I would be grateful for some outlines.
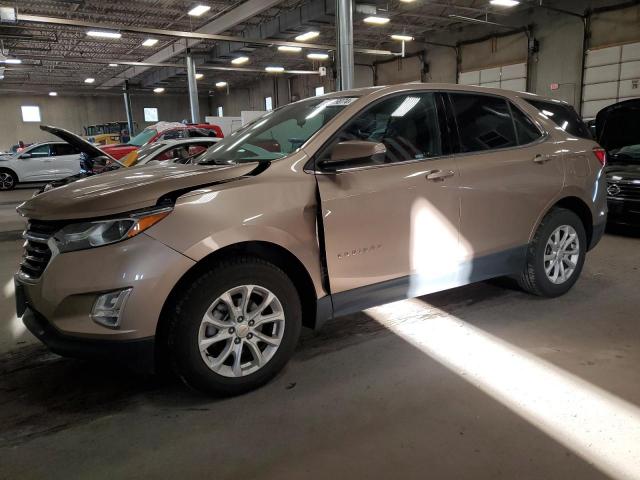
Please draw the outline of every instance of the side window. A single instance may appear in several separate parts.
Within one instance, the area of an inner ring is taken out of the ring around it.
[[[185,138],[185,129],[179,129],[175,130],[170,130],[163,134],[160,139],[162,140],[177,139]]]
[[[548,101],[524,99],[529,103],[539,110],[563,130],[570,134],[581,138],[592,139],[591,133],[574,109],[569,104],[559,103]]]
[[[461,93],[451,93],[450,96],[458,128],[461,152],[474,152],[495,149],[512,147],[518,144],[514,126],[506,99],[485,95]]]
[[[51,147],[53,157],[54,156],[71,155],[77,154],[80,152],[75,148],[68,144],[53,144]]]
[[[358,115],[346,125],[342,129],[331,143],[331,147],[339,142],[354,140],[360,140],[383,143],[387,151],[384,157],[373,159],[363,159],[364,163],[359,161],[359,166],[366,166],[367,162],[372,164],[391,163],[412,160],[421,160],[443,155],[445,150],[443,138],[440,129],[439,118],[435,93],[414,93],[406,95],[396,96],[379,102]],[[330,146],[325,155],[331,150]]]
[[[46,157],[50,156],[50,148],[49,144],[45,144],[34,148],[30,150],[27,153],[31,155],[31,157],[37,158],[40,157]]]
[[[519,145],[525,145],[533,142],[539,139],[542,135],[540,131],[529,117],[522,112],[519,108],[512,104],[510,104],[511,111],[516,130],[517,137]]]

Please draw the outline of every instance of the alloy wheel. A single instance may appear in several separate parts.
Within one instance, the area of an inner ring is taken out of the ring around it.
[[[3,190],[9,190],[13,188],[15,183],[14,178],[10,173],[4,172],[0,172],[0,189]]]
[[[199,328],[198,345],[203,360],[207,366],[217,374],[227,377],[242,377],[258,371],[274,356],[283,338],[285,323],[284,311],[280,300],[269,290],[263,287],[254,285],[242,285],[228,290],[217,298],[206,311]]]
[[[553,283],[558,285],[566,282],[573,274],[578,264],[580,252],[580,244],[577,232],[571,225],[561,225],[552,232],[546,244],[544,254],[544,268],[548,279]]]

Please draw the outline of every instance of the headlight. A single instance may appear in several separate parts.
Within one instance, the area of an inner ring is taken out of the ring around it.
[[[115,243],[135,236],[149,228],[167,216],[172,211],[170,207],[142,212],[135,212],[126,217],[70,224],[61,229],[52,236],[48,243],[51,251],[61,253],[97,247]]]

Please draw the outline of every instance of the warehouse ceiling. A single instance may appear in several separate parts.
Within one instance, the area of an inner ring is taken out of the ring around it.
[[[313,30],[321,34],[310,42],[328,46],[335,45],[334,0],[274,0],[219,1],[136,0],[127,2],[112,0],[21,0],[14,3],[0,0],[0,5],[16,7],[18,15],[17,23],[0,23],[0,35],[4,54],[21,59],[22,64],[5,66],[4,79],[0,81],[0,92],[18,89],[42,90],[55,89],[93,92],[97,89],[119,89],[125,79],[137,88],[150,90],[161,85],[168,91],[182,91],[186,89],[186,71],[178,65],[184,64],[185,48],[189,46],[198,66],[213,67],[232,67],[231,60],[241,55],[251,59],[243,66],[262,70],[269,65],[281,66],[289,70],[315,70],[327,63],[306,59],[307,49],[294,53],[278,51],[277,47],[253,42],[225,42],[208,39],[180,38],[174,34],[154,35],[134,30],[146,28],[184,32],[197,32],[216,27],[225,29],[208,32],[252,39],[276,39],[293,41],[298,34]],[[415,37],[417,43],[436,33],[451,32],[469,25],[475,19],[499,23],[523,6],[507,9],[490,5],[488,0],[427,1],[421,0],[410,2],[396,0],[387,2],[358,2],[354,18],[354,45],[359,48],[369,48],[400,52],[400,42],[389,39],[390,35],[400,33]],[[121,39],[92,38],[86,34],[92,27],[54,24],[44,21],[21,21],[22,16],[35,16],[84,21],[91,25],[120,28]],[[265,73],[220,71],[202,69],[201,89],[215,89],[215,82],[224,81],[238,83],[248,82]],[[178,66],[134,67],[120,63],[112,67],[109,63],[150,61]],[[371,14],[391,19],[386,25],[369,25],[362,20]],[[189,15],[188,11],[199,3],[211,8],[198,17]],[[143,42],[151,36],[159,41],[153,46],[143,46]],[[487,24],[487,32],[500,30],[499,26]],[[243,7],[251,6],[250,15],[241,15]],[[92,85],[85,84],[85,78],[95,78]]]

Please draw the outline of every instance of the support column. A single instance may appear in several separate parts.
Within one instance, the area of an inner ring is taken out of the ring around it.
[[[129,84],[128,80],[125,80],[123,88],[123,96],[125,105],[125,109],[128,127],[130,139],[135,135],[135,127],[133,119],[130,96],[129,91]]]
[[[187,49],[186,63],[187,69],[188,89],[191,119],[191,123],[200,123],[200,119],[198,95],[195,65],[189,49]]]
[[[336,0],[336,33],[337,47],[336,51],[337,73],[337,90],[347,90],[353,88],[354,82],[354,63],[353,40],[353,0]]]

